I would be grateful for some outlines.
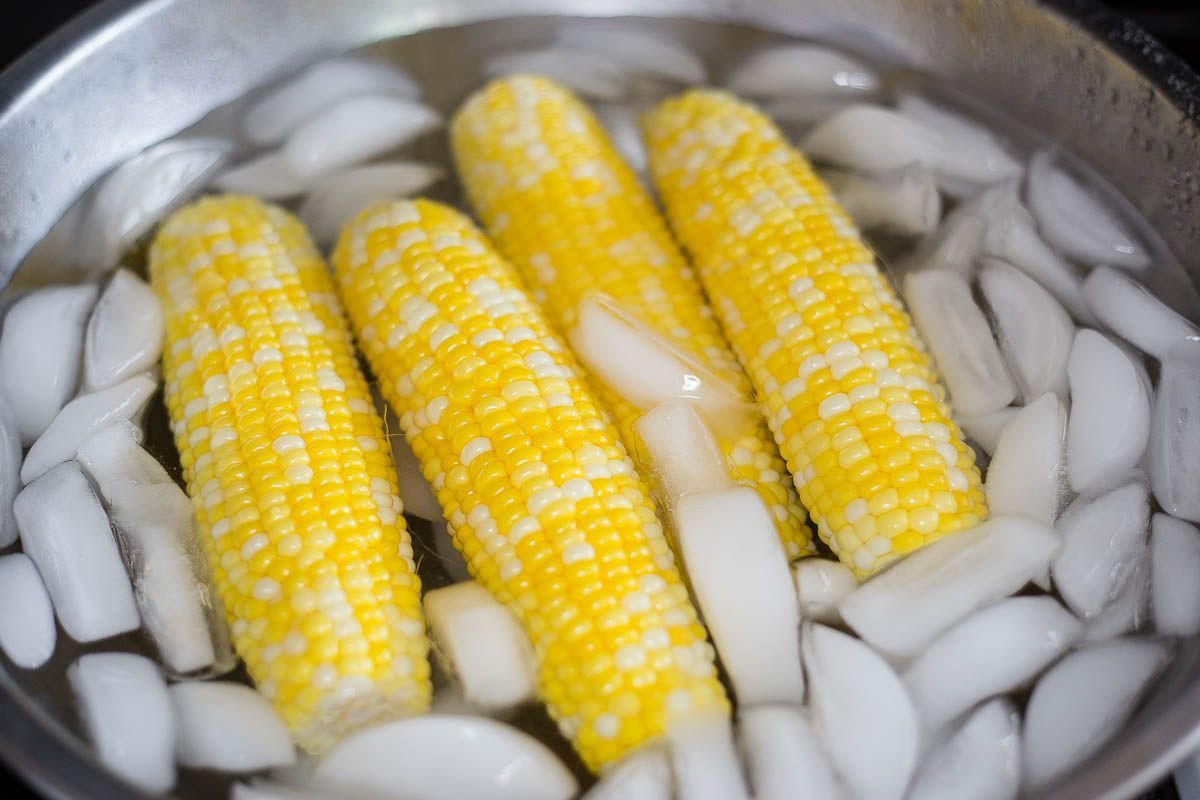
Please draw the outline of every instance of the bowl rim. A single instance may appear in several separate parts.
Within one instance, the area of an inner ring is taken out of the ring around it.
[[[154,798],[110,772],[72,731],[23,694],[4,669],[0,669],[0,759],[38,794],[58,800],[86,797],[98,800],[122,800],[126,798]],[[1138,72],[1189,120],[1200,126],[1200,73],[1156,38],[1128,18],[1094,0],[1028,0],[1075,25]],[[101,0],[43,37],[0,72],[0,120],[16,111],[39,84],[53,79],[55,71],[105,43],[118,26],[171,0]],[[1074,790],[1099,798],[1131,797],[1165,778],[1174,766],[1200,747],[1200,681],[1161,716],[1142,739],[1156,755],[1137,766],[1137,754],[1125,779],[1115,786],[1094,785],[1094,780],[1067,780]],[[65,769],[59,757],[64,749],[76,756],[75,762]],[[727,20],[754,23],[754,19],[734,11]]]

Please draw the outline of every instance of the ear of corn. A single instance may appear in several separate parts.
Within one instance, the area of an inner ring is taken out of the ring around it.
[[[592,112],[567,90],[542,77],[516,76],[493,81],[466,102],[453,121],[451,133],[455,156],[467,193],[498,249],[514,264],[561,334],[573,327],[577,305],[589,294],[601,293],[713,369],[730,374],[750,405],[750,386],[725,341],[692,272],[645,189],[614,148]],[[749,432],[720,442],[735,480],[756,490],[771,510],[786,551],[791,557],[813,552],[809,528],[766,425],[758,423]],[[613,412],[627,449],[638,452],[633,424],[645,409],[636,409],[605,386],[596,387],[603,405]]]
[[[695,90],[664,103],[644,119],[653,177],[674,229],[694,261],[724,329],[765,406],[769,424],[823,540],[860,576],[870,575],[895,558],[980,521],[987,513],[973,454],[950,417],[928,357],[896,295],[849,220],[803,158],[764,115],[723,91]]]
[[[540,694],[562,730],[591,768],[598,768],[665,731],[679,715],[729,708],[715,671],[713,650],[695,613],[648,495],[630,460],[577,371],[573,358],[521,286],[517,275],[464,216],[428,200],[380,205],[365,211],[344,230],[334,258],[338,282],[358,338],[450,523],[450,531],[474,576],[517,615],[535,648]]]
[[[412,547],[401,515],[393,463],[326,266],[298,221],[283,210],[249,198],[223,197],[202,200],[174,214],[163,226],[150,251],[150,278],[164,305],[167,329],[164,363],[167,404],[185,476],[237,650],[260,689],[273,702],[302,745],[319,752],[345,731],[368,720],[425,710],[432,690]]]

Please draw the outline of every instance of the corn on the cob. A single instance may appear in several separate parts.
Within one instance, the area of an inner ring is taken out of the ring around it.
[[[598,768],[668,728],[677,714],[728,708],[716,676],[713,651],[690,603],[654,509],[632,463],[578,373],[573,358],[521,286],[515,272],[462,214],[435,203],[420,200],[376,206],[363,212],[344,230],[333,259],[339,285],[357,336],[449,520],[451,532],[473,575],[516,613],[531,638],[538,662],[539,691],[560,727],[590,767]]]
[[[561,334],[573,327],[577,305],[589,293],[602,293],[714,369],[732,375],[750,405],[749,384],[725,342],[692,272],[645,189],[620,157],[590,109],[567,90],[541,77],[519,76],[495,80],[465,103],[453,122],[451,134],[456,160],[470,199],[500,251],[515,265],[536,299],[543,304]],[[787,553],[793,557],[812,552],[810,530],[766,425],[759,423],[749,431],[720,443],[736,481],[755,489],[771,509]],[[626,447],[637,453],[633,422],[642,413],[604,386],[596,387],[603,404],[613,412]]]
[[[719,318],[766,409],[769,424],[822,538],[860,576],[870,575],[890,561],[941,536],[974,525],[987,514],[973,453],[952,421],[929,360],[901,304],[854,227],[809,166],[762,113],[722,91],[695,90],[664,103],[644,119],[653,177],[675,231],[694,260]]]
[[[250,198],[222,197],[202,200],[172,215],[150,249],[150,280],[164,303],[167,333],[164,361],[167,403],[188,489],[193,499],[211,567],[230,622],[235,645],[261,691],[272,700],[302,745],[319,752],[350,728],[368,720],[425,710],[431,693],[426,641],[410,540],[402,516],[391,455],[354,354],[350,333],[325,264],[298,221],[285,211]]]

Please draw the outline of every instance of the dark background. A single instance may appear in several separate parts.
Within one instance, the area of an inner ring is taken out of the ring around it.
[[[1194,67],[1200,70],[1200,0],[1164,0],[1160,2],[1140,2],[1136,0],[1110,0],[1104,4],[1121,12],[1141,25]],[[95,0],[34,0],[30,3],[21,3],[5,11],[0,36],[0,69],[9,65],[13,60],[71,17],[95,4]],[[35,796],[0,765],[0,796],[9,800],[32,800]],[[1179,800],[1172,786],[1169,782],[1146,796],[1141,800]]]

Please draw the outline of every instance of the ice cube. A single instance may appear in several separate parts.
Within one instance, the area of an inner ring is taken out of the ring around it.
[[[257,196],[266,200],[281,200],[293,198],[304,193],[310,188],[312,181],[298,176],[287,162],[280,150],[274,150],[237,164],[214,178],[214,186],[222,191]]]
[[[838,607],[844,621],[867,642],[891,657],[915,657],[934,637],[976,609],[1017,591],[1048,565],[1061,544],[1057,535],[1048,527],[1021,517],[996,515],[970,530],[952,534],[913,554],[867,582],[846,597]]]
[[[73,457],[81,444],[92,434],[118,420],[130,420],[136,418],[158,387],[156,381],[145,375],[139,375],[108,388],[80,395],[63,407],[50,425],[28,451],[20,473],[22,481],[28,484],[56,465]]]
[[[406,99],[416,99],[420,94],[420,88],[406,73],[392,65],[353,58],[333,58],[314,64],[265,94],[246,110],[242,121],[245,135],[253,144],[272,145],[280,143],[293,131],[339,101],[360,95],[392,95]]]
[[[1065,441],[1067,414],[1056,394],[1047,393],[1017,412],[1001,434],[987,470],[984,489],[991,513],[1023,515],[1052,528],[1064,501],[1070,494],[1066,482]]]
[[[1174,516],[1200,523],[1200,482],[1195,479],[1200,473],[1200,342],[1188,341],[1174,346],[1162,363],[1150,421],[1148,467],[1155,497],[1163,509]]]
[[[164,336],[164,318],[161,303],[151,288],[142,280],[126,269],[118,269],[101,295],[87,325],[84,349],[84,390],[89,392],[111,386],[153,368],[161,355]]]
[[[1200,632],[1200,531],[1191,524],[1162,513],[1153,515],[1150,543],[1152,604],[1156,630],[1163,635],[1193,636]]]
[[[672,767],[669,755],[661,746],[641,746],[611,766],[603,769],[596,784],[583,796],[582,800],[672,800],[674,794]]]
[[[1015,399],[1016,389],[991,332],[989,324],[972,297],[968,281],[958,272],[942,269],[928,269],[908,274],[904,282],[904,293],[915,322],[929,348],[948,387],[954,407],[963,414],[973,416],[991,413],[1005,407]]]
[[[1069,479],[1073,490],[1082,493],[1092,491],[1117,480],[1135,466],[1146,449],[1150,426],[1150,396],[1137,367],[1126,353],[1103,335],[1084,328],[1077,333],[1068,363],[1071,402],[1067,438]]]
[[[1161,643],[1147,639],[1122,638],[1090,645],[1068,656],[1042,677],[1034,689],[1026,709],[1023,736],[1022,760],[1024,768],[1023,784],[1028,789],[1040,788],[1060,777],[1095,752],[1126,721],[1149,682],[1167,662],[1170,650]]]
[[[800,145],[800,149],[813,160],[861,173],[872,174],[886,173],[916,163],[933,168],[940,166],[943,154],[951,147],[938,132],[892,109],[870,104],[854,104],[836,112],[809,132]]]
[[[902,235],[915,235],[931,233],[937,226],[941,215],[941,200],[931,172],[920,164],[913,164],[894,171],[872,177],[834,170],[823,172],[822,177],[834,191],[839,201],[859,227],[869,230],[879,230]]]
[[[107,270],[116,265],[120,257],[170,212],[201,191],[217,171],[225,165],[234,149],[233,142],[215,138],[170,139],[152,146],[119,166],[98,184],[88,204],[80,245],[86,251],[85,266],[95,270]]]
[[[1023,166],[1012,157],[999,139],[988,129],[958,113],[939,106],[918,95],[906,93],[897,100],[897,107],[900,113],[936,132],[949,144],[936,164],[940,188],[953,196],[960,197],[974,196],[978,189],[1021,174]]]
[[[1098,319],[1111,331],[1161,361],[1175,345],[1187,341],[1200,339],[1200,330],[1150,293],[1146,287],[1122,273],[1110,268],[1101,267],[1092,271],[1083,284],[1084,296]]]
[[[568,23],[561,28],[557,38],[560,45],[570,49],[577,49],[597,54],[619,64],[622,70],[633,75],[644,75],[685,85],[700,84],[705,81],[706,71],[703,62],[687,47],[675,39],[635,27],[636,22],[610,25],[596,25],[593,19],[584,25]]]
[[[726,716],[706,716],[676,721],[668,732],[668,740],[675,780],[675,800],[750,800],[734,742],[731,725]]]
[[[792,138],[801,138],[816,126],[822,123],[839,111],[855,103],[855,97],[844,95],[829,96],[821,95],[796,95],[794,96],[782,96],[765,100],[761,104],[762,110]]]
[[[838,561],[813,557],[798,560],[793,567],[793,576],[800,606],[801,618],[832,625],[841,625],[841,619],[837,605],[859,585],[852,571]]]
[[[1095,317],[1082,295],[1081,280],[1075,269],[1050,248],[1039,236],[1031,216],[1017,201],[997,208],[997,213],[989,220],[983,240],[982,253],[1004,261],[1023,271],[1053,295],[1078,323],[1088,325],[1095,324]]]
[[[592,294],[581,301],[576,309],[576,325],[568,334],[572,348],[584,366],[636,408],[651,409],[663,403],[682,399],[695,406],[706,422],[716,432],[742,433],[754,422],[756,411],[729,378],[706,368],[697,358],[680,350],[672,343],[639,320],[621,310],[607,297]]]
[[[1065,171],[1054,163],[1054,153],[1049,150],[1041,150],[1030,159],[1026,188],[1026,198],[1043,236],[1068,257],[1088,265],[1104,264],[1136,270],[1145,269],[1151,262],[1145,247],[1126,227],[1113,211]]]
[[[49,287],[31,292],[15,303],[5,315],[0,341],[0,387],[13,413],[23,445],[29,446],[43,433],[77,389],[82,356],[84,328],[99,291],[93,284]]]
[[[903,676],[926,730],[935,732],[980,701],[1008,692],[1024,684],[1056,660],[1083,636],[1084,626],[1052,597],[1006,598],[967,617],[934,640],[906,669]]]
[[[839,51],[820,45],[793,43],[760,48],[739,62],[725,82],[730,91],[739,95],[751,97],[772,97],[792,95],[873,94],[880,89],[880,80],[874,71],[860,61]]]
[[[611,101],[620,99],[626,94],[628,77],[621,65],[612,58],[573,47],[560,45],[548,47],[505,52],[487,59],[483,66],[484,73],[491,78],[520,73],[526,73],[545,76],[588,98]]]
[[[56,641],[56,629],[52,604],[44,584],[32,560],[22,552],[0,557],[0,647],[12,662],[23,669],[34,669],[44,664],[54,652]]]
[[[321,783],[370,794],[414,800],[509,800],[567,800],[574,797],[578,787],[575,778],[541,742],[518,730],[488,718],[464,715],[428,714],[368,727],[343,738],[317,765],[313,776]]]
[[[310,180],[370,159],[404,145],[421,136],[442,126],[443,120],[437,111],[422,103],[393,96],[376,94],[348,98],[337,103],[302,125],[289,135],[281,150],[285,165],[291,173],[303,180]]]
[[[674,401],[661,404],[637,419],[633,426],[644,451],[637,454],[643,472],[652,482],[666,508],[674,509],[680,498],[690,494],[730,489],[734,484],[724,457],[704,422],[693,406],[683,401]]]
[[[787,559],[766,504],[752,488],[737,488],[686,495],[679,501],[674,518],[678,550],[698,605],[740,703],[800,703],[804,696],[804,684],[798,641],[800,618],[797,597]]]
[[[342,227],[359,212],[376,202],[407,197],[421,192],[445,176],[443,170],[435,165],[415,162],[381,162],[347,170],[315,181],[308,196],[300,206],[299,215],[319,244],[329,246],[335,242]]]
[[[998,444],[1003,431],[1021,409],[1016,406],[1008,406],[997,411],[977,416],[967,416],[959,414],[954,417],[968,438],[987,454],[991,455]]]
[[[644,175],[648,164],[648,157],[639,127],[637,110],[626,103],[608,103],[599,105],[594,109],[597,116],[618,153],[635,172]]]
[[[1075,334],[1075,328],[1068,314],[1050,293],[1025,274],[1005,262],[986,258],[980,274],[980,284],[985,301],[995,322],[998,341],[1005,360],[1011,369],[1022,398],[1027,402],[1053,391],[1065,402],[1068,397],[1067,363]]]
[[[933,233],[923,239],[913,251],[896,265],[897,273],[902,274],[922,269],[949,269],[970,277],[982,250],[989,220],[1017,202],[1015,183],[1005,182],[957,205],[945,218]]]
[[[1093,619],[1089,622],[1084,638],[1088,640],[1103,640],[1137,631],[1146,627],[1150,611],[1151,564],[1148,556],[1144,551],[1136,559],[1128,577],[1116,598]]]
[[[13,502],[21,488],[20,471],[23,455],[17,420],[7,400],[0,393],[0,547],[7,547],[16,541],[18,534],[15,517],[13,513]]]
[[[127,562],[145,627],[156,645],[169,673],[174,677],[199,673],[216,674],[230,670],[235,663],[220,601],[212,582],[191,502],[157,461],[139,446],[130,423],[123,421],[98,431],[81,445],[76,458],[100,489],[111,510],[112,519]]]
[[[201,682],[193,681],[173,684],[169,690],[178,723],[177,760],[183,766],[229,772],[248,772],[292,764],[296,757],[295,750],[285,725],[262,694],[245,685],[221,681]]]
[[[398,474],[399,492],[405,512],[411,513],[420,518],[436,523],[442,519],[442,511],[431,487],[422,474],[420,465],[404,437],[397,428],[394,433],[389,434],[394,459]]]
[[[907,796],[908,800],[1009,800],[1017,796],[1020,783],[1020,717],[1009,701],[998,699],[979,706],[950,737],[936,747],[925,759],[918,770]]]
[[[739,716],[738,729],[741,748],[749,772],[755,800],[790,800],[802,795],[832,800],[842,797],[843,791],[830,766],[828,757],[825,753],[806,712],[799,707],[780,705],[764,705],[743,709]]]
[[[815,729],[823,742],[833,764],[853,796],[881,800],[902,798],[916,761],[920,738],[919,722],[914,706],[901,680],[884,660],[863,643],[841,632],[819,625],[807,624],[802,635],[805,668],[810,682],[810,701]]]
[[[67,677],[79,705],[84,726],[103,763],[110,769],[142,790],[153,793],[166,792],[174,786],[176,779],[174,753],[178,728],[169,692],[157,665],[148,659],[136,654],[111,652],[84,654],[68,670]]]
[[[106,516],[86,477],[73,461],[56,467],[26,487],[16,499],[14,508],[23,550],[36,564],[52,600],[58,618],[68,635],[80,642],[90,642],[136,629],[139,624],[139,615],[129,580]]]
[[[495,599],[487,589],[471,580],[426,592],[423,601],[436,652],[443,658],[466,700],[487,709],[507,708],[532,699],[536,693],[535,663],[529,640],[511,611]]]
[[[1136,479],[1096,496],[1080,496],[1065,510],[1056,527],[1064,543],[1052,566],[1054,582],[1065,602],[1077,613],[1086,618],[1093,618],[1117,597],[1146,545],[1149,516],[1148,490],[1143,481]]]

